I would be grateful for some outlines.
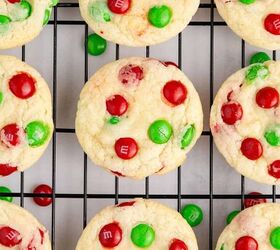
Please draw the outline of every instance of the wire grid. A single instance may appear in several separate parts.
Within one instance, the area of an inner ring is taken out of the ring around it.
[[[56,229],[55,225],[56,219],[56,198],[78,198],[83,199],[83,227],[86,227],[88,217],[87,214],[87,202],[89,198],[100,199],[114,199],[116,205],[120,198],[125,199],[131,199],[136,196],[139,197],[155,199],[177,199],[177,210],[180,211],[182,199],[201,199],[209,201],[209,250],[214,249],[213,234],[213,201],[216,199],[240,199],[240,203],[241,209],[243,209],[244,199],[256,197],[256,196],[245,195],[245,178],[241,176],[241,194],[213,194],[213,138],[210,131],[203,131],[202,136],[208,136],[210,141],[209,152],[209,194],[181,194],[181,168],[179,167],[177,171],[177,194],[150,194],[149,189],[149,176],[145,180],[145,194],[141,195],[127,194],[119,194],[119,178],[115,176],[115,192],[110,194],[88,194],[87,187],[88,180],[87,176],[88,172],[87,170],[88,160],[86,154],[84,154],[83,161],[84,172],[83,173],[83,194],[61,193],[56,193],[56,171],[57,133],[75,133],[74,129],[56,127],[57,107],[57,37],[58,25],[80,25],[84,26],[84,31],[85,41],[89,33],[88,25],[83,21],[75,20],[58,20],[58,8],[79,8],[79,3],[66,3],[60,2],[54,9],[53,20],[47,24],[53,26],[53,90],[53,117],[55,129],[53,136],[52,147],[52,185],[53,191],[52,195],[42,194],[36,194],[24,192],[24,173],[20,173],[20,193],[15,192],[10,194],[0,193],[1,196],[5,196],[20,197],[20,205],[24,208],[24,197],[52,197],[53,201],[52,205],[51,222],[51,237],[52,249],[56,250],[56,242],[55,235]],[[215,26],[226,26],[225,22],[214,20],[214,11],[216,7],[213,0],[209,3],[201,3],[199,9],[208,9],[210,12],[210,21],[193,21],[188,25],[195,26],[210,26],[210,83],[210,107],[213,102],[214,96],[214,46],[215,34],[214,32]],[[87,44],[85,42],[84,63],[84,82],[87,82],[89,74]],[[182,65],[182,34],[180,33],[177,38],[178,46],[178,65],[180,69]],[[272,186],[272,194],[259,195],[259,198],[270,198],[274,203],[280,196],[276,194],[276,187]],[[245,56],[246,44],[242,39],[241,54],[241,67],[245,67]],[[115,46],[115,59],[118,60],[120,55],[119,49],[119,45]],[[23,62],[25,60],[25,46],[23,46],[21,53]],[[146,57],[150,56],[150,48],[146,46]],[[273,51],[273,59],[276,60],[276,51]]]

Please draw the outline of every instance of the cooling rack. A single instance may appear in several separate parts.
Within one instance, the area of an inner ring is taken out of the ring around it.
[[[201,250],[214,250],[217,238],[224,226],[225,217],[231,210],[243,208],[243,202],[249,191],[258,191],[265,193],[259,197],[264,197],[274,202],[279,198],[276,187],[264,186],[250,181],[239,175],[228,167],[213,145],[213,139],[208,126],[209,110],[215,94],[220,85],[226,77],[240,68],[245,66],[250,54],[258,49],[251,47],[235,36],[217,14],[214,2],[206,0],[200,4],[199,10],[189,27],[175,38],[163,44],[144,48],[128,48],[110,43],[106,54],[100,57],[91,57],[86,53],[87,48],[82,45],[91,31],[80,17],[78,1],[62,1],[53,9],[53,17],[38,39],[20,49],[5,51],[1,54],[14,54],[38,69],[50,84],[53,98],[53,113],[55,129],[51,145],[37,165],[24,173],[17,174],[0,180],[1,185],[12,187],[15,202],[28,209],[46,225],[50,232],[53,250],[73,249],[83,229],[93,215],[106,205],[117,203],[122,200],[140,197],[158,200],[171,206],[179,211],[184,204],[193,202],[200,205],[204,212],[204,222],[195,229]],[[158,58],[176,62],[191,78],[201,97],[205,115],[204,130],[201,138],[190,154],[185,166],[165,176],[147,178],[143,181],[137,182],[114,177],[95,167],[82,152],[75,137],[74,116],[77,99],[83,84],[102,64],[127,56],[136,55]],[[48,208],[40,208],[33,204],[31,198],[35,196],[31,191],[35,184],[47,183],[53,187],[53,204]],[[273,51],[272,56],[277,59],[277,52]]]

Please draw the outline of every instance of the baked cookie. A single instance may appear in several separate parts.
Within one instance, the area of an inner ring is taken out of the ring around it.
[[[198,94],[192,84],[184,74],[175,65],[163,63],[155,59],[139,58],[133,57],[113,62],[103,67],[90,79],[81,92],[76,119],[76,131],[80,144],[94,163],[105,168],[118,176],[125,176],[140,179],[155,173],[164,174],[176,168],[184,162],[187,152],[192,148],[202,132],[203,120],[202,108]]]
[[[199,0],[179,0],[175,1],[157,0],[79,0],[81,15],[92,29],[98,34],[108,40],[120,44],[130,46],[144,46],[156,44],[163,42],[175,36],[185,28],[197,10],[199,5]]]
[[[1,115],[0,120],[0,176],[6,176],[16,171],[23,171],[29,167],[38,160],[46,148],[53,132],[52,111],[51,97],[49,89],[46,83],[38,72],[23,62],[11,56],[0,56],[0,111]]]
[[[6,49],[15,47],[23,45],[27,43],[36,37],[41,31],[43,27],[49,20],[51,13],[51,8],[57,4],[58,0],[0,0],[0,49]]]
[[[51,250],[51,246],[47,230],[39,223],[37,219],[26,210],[14,204],[4,201],[0,201],[0,249],[3,250],[13,249],[26,250],[36,249],[39,250]]]
[[[210,124],[216,146],[230,165],[243,175],[258,182],[269,184],[280,184],[280,110],[279,103],[280,81],[280,62],[269,61],[262,64],[254,64],[237,72],[227,79],[218,92],[211,110]]]
[[[280,210],[280,204],[267,203],[253,206],[240,212],[224,230],[220,236],[215,250],[271,250],[280,249],[280,220],[279,216]]]
[[[217,8],[220,14],[228,25],[233,31],[247,42],[253,45],[261,48],[273,50],[280,49],[280,4],[279,0],[215,0]]]
[[[77,245],[76,250],[83,250],[92,249],[99,250],[103,249],[128,250],[145,248],[151,250],[198,250],[196,238],[191,228],[179,213],[155,201],[138,199],[129,202],[125,202],[115,206],[111,206],[104,209],[91,220],[81,236]]]

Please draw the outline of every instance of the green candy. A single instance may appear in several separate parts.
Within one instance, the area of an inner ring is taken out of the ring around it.
[[[120,122],[120,118],[118,117],[112,117],[107,121],[111,124],[114,125],[119,123]]]
[[[11,20],[9,17],[4,15],[0,15],[0,25],[3,25],[8,24],[12,21]]]
[[[46,25],[49,21],[51,14],[51,9],[46,9],[45,12],[43,21],[43,25]]]
[[[2,186],[0,186],[0,193],[12,193],[10,189],[6,187]],[[7,201],[7,202],[11,202],[13,201],[13,197],[9,197],[5,196],[5,197],[0,196],[0,200]]]
[[[183,136],[181,140],[181,149],[184,149],[190,145],[195,135],[196,130],[194,124],[190,125],[185,128],[185,131]]]
[[[0,104],[2,104],[4,98],[3,93],[4,92],[0,92]]]
[[[225,250],[224,244],[223,244],[220,249],[221,250]]]
[[[259,79],[264,80],[269,74],[269,72],[268,67],[262,64],[254,64],[247,70],[245,78],[247,82],[248,85],[252,84],[255,80]]]
[[[249,5],[250,4],[254,3],[256,0],[239,0],[241,3]]]
[[[140,248],[145,248],[150,247],[153,242],[155,238],[155,233],[154,229],[150,226],[146,224],[138,224],[137,226],[132,229],[130,237],[134,245]]]
[[[272,146],[280,146],[280,125],[279,124],[272,127],[267,130],[266,131],[264,135],[265,138],[267,142],[268,143]]]
[[[168,142],[173,133],[173,130],[171,125],[165,120],[157,120],[151,124],[148,130],[148,135],[151,140],[152,141],[157,144],[163,144]]]
[[[10,22],[11,22],[11,20],[8,16],[2,15],[0,15],[0,33],[4,33],[8,31]]]
[[[44,144],[48,138],[50,134],[50,129],[48,125],[40,121],[34,121],[30,123],[29,123],[25,129],[26,132],[29,145],[29,146],[34,147],[38,147]]]
[[[280,227],[277,227],[273,229],[270,234],[270,242],[273,247],[273,248],[278,249],[280,249]]]
[[[250,64],[263,63],[272,59],[264,52],[259,52],[255,54],[251,57],[250,62]]]
[[[202,209],[198,206],[194,204],[188,204],[182,209],[181,213],[184,218],[188,223],[191,227],[193,227],[197,226],[202,222],[203,218],[203,213]]]
[[[107,41],[101,37],[97,34],[90,34],[87,39],[87,50],[89,54],[94,56],[98,56],[104,53],[107,47]]]
[[[14,4],[15,8],[10,12],[10,15],[13,21],[22,21],[26,19],[30,16],[32,12],[32,8],[31,4],[27,1],[26,0],[22,0],[20,3],[16,4]]]
[[[60,0],[52,0],[51,3],[51,5],[49,6],[53,7],[57,5],[59,1]]]
[[[165,5],[161,5],[163,6],[155,6],[150,9],[148,15],[148,19],[150,23],[154,26],[158,28],[162,28],[166,26],[170,23],[172,17],[172,13],[171,9],[167,6]]]
[[[107,5],[106,1],[96,1],[98,2],[94,2],[90,5],[88,10],[90,15],[95,21],[100,22],[110,22],[112,18],[113,14],[109,9]]]
[[[235,210],[233,211],[227,216],[226,221],[227,225],[231,223],[231,221],[241,212],[239,210]]]

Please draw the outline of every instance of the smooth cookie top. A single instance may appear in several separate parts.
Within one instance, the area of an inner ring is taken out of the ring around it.
[[[125,176],[140,179],[155,173],[163,174],[168,172],[182,164],[186,157],[186,153],[192,148],[202,132],[203,120],[202,108],[198,94],[192,84],[184,74],[175,66],[163,63],[155,59],[139,58],[127,58],[116,61],[104,66],[90,79],[81,92],[76,119],[76,132],[81,145],[85,151],[94,163],[105,168],[118,176]]]
[[[0,249],[3,250],[34,249],[39,250],[51,250],[51,246],[48,233],[46,229],[39,223],[37,219],[26,210],[14,204],[4,201],[0,201]]]
[[[58,0],[0,0],[0,49],[6,49],[15,47],[23,45],[30,41],[34,38],[39,34],[43,27],[49,20],[51,13],[52,7],[57,4]]]
[[[100,249],[98,250],[112,248],[118,250],[136,249],[163,250],[198,250],[196,238],[191,228],[179,213],[157,202],[150,200],[136,199],[132,201],[125,202],[115,206],[111,206],[104,209],[91,220],[81,236],[75,250]]]
[[[48,86],[40,74],[28,65],[14,57],[10,56],[0,56],[0,111],[1,115],[0,120],[0,176],[6,176],[16,171],[22,171],[28,168],[40,158],[50,141],[53,130],[51,96]]]
[[[269,61],[262,64],[254,64],[237,72],[227,79],[218,92],[211,110],[210,124],[216,145],[227,161],[234,168],[243,175],[256,181],[268,184],[280,184],[280,109],[279,104],[280,82],[280,62]]]
[[[173,37],[183,30],[187,25],[197,10],[199,5],[199,0],[178,0],[174,1],[158,0],[140,0],[142,1],[130,0],[79,0],[80,4],[81,15],[93,30],[101,36],[110,41],[120,44],[130,46],[145,46],[160,43]]]
[[[273,50],[280,49],[280,0],[215,0],[218,10],[220,14],[232,30],[236,33],[242,38],[249,43],[255,46],[262,48]]]
[[[224,230],[220,236],[215,250],[271,250],[280,249],[280,220],[279,216],[280,210],[280,204],[267,203],[265,204],[256,205],[245,210],[239,213],[232,221]]]

